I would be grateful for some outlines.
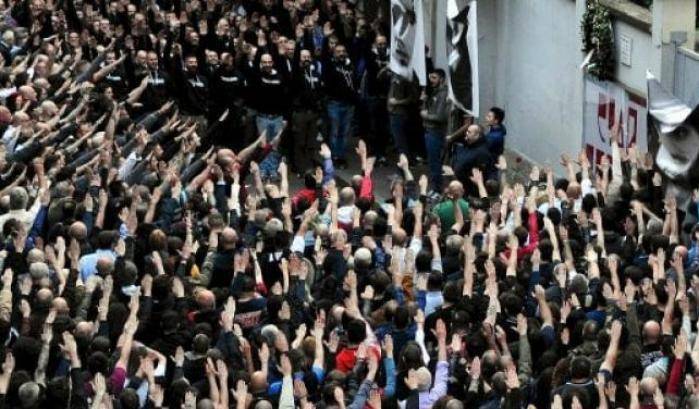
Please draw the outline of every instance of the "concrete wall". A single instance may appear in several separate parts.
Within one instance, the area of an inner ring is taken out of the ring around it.
[[[634,92],[640,95],[645,96],[647,92],[646,77],[646,71],[649,70],[657,77],[662,77],[661,66],[661,62],[651,38],[651,34],[616,18],[613,24],[617,56],[617,81]],[[619,63],[620,59],[619,55],[620,51],[619,43],[624,36],[632,39],[631,65],[629,66]]]
[[[699,54],[691,50],[681,48],[676,57],[674,79],[674,93],[678,98],[686,103],[691,107],[699,106]]]
[[[581,0],[576,1],[566,0],[498,0],[479,3],[481,119],[492,104],[505,108],[508,133],[507,147],[536,162],[556,165],[561,152],[578,152],[582,143],[582,73],[579,67],[582,60],[580,33]]]

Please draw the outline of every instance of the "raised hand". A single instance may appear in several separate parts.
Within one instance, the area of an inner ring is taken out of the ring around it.
[[[248,392],[248,388],[246,383],[243,379],[239,379],[237,383],[235,389],[231,389],[231,393],[234,398],[237,402],[242,402],[246,400],[247,398]]]
[[[366,158],[367,154],[367,150],[366,143],[362,140],[360,139],[358,143],[357,147],[355,150],[357,154],[361,158]]]

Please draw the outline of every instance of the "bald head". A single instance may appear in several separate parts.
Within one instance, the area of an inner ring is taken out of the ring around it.
[[[223,248],[227,248],[229,249],[235,247],[237,240],[237,234],[235,230],[229,227],[222,230],[221,237],[221,244]]]
[[[76,325],[75,330],[75,334],[78,335],[87,336],[91,336],[94,328],[93,327],[93,323],[89,321],[81,321]]]
[[[80,241],[85,239],[87,236],[87,229],[86,225],[82,222],[76,221],[70,226],[69,230],[69,234],[71,237],[76,239]]]
[[[105,277],[112,274],[114,267],[114,263],[110,258],[102,257],[98,259],[96,266],[96,270],[101,277]]]
[[[267,387],[267,379],[264,373],[260,371],[256,371],[251,375],[250,382],[250,391],[253,393],[259,392],[266,391]]]
[[[341,189],[340,193],[339,198],[341,202],[341,205],[350,205],[354,204],[355,196],[355,192],[353,188],[349,187],[345,187]]]
[[[464,193],[464,188],[462,183],[456,180],[453,181],[448,184],[448,195],[454,198],[459,198],[463,197]]]
[[[42,288],[37,292],[36,296],[37,300],[43,304],[47,305],[51,303],[53,299],[53,294],[51,290],[47,288]]]
[[[33,87],[26,85],[24,85],[20,87],[19,86],[18,93],[25,99],[33,102],[37,100],[37,96],[36,92]]]
[[[57,314],[63,315],[64,314],[69,314],[69,307],[67,302],[64,298],[60,297],[56,297],[52,302],[50,307],[56,310]]]
[[[643,334],[645,344],[650,344],[657,343],[659,339],[661,329],[659,323],[651,320],[646,322],[643,327]]]
[[[474,143],[474,142],[478,141],[481,137],[481,128],[478,124],[473,124],[468,127],[466,133],[466,140],[468,144]]]
[[[260,400],[255,404],[254,409],[273,409],[274,407],[270,401],[268,400]]]
[[[210,290],[204,289],[197,292],[196,299],[197,303],[201,309],[213,309],[215,306],[215,295]]]

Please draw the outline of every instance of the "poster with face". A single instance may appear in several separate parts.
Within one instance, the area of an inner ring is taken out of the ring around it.
[[[475,0],[447,0],[447,53],[449,66],[447,72],[450,98],[456,107],[473,116],[477,116],[479,111],[478,100],[478,49],[477,26],[477,4]]]
[[[692,190],[699,182],[699,167],[697,161],[699,154],[699,106],[692,109],[673,95],[664,89],[660,83],[651,73],[647,74],[649,106],[649,115],[659,142],[656,163],[658,167],[671,183],[679,204],[688,200]]]
[[[417,74],[420,84],[424,85],[426,81],[425,54],[423,0],[391,0],[391,16],[392,28],[391,32],[390,65],[391,71],[400,76],[409,80],[413,80],[413,73]]]

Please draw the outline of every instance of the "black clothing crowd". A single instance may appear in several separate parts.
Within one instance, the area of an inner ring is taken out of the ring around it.
[[[583,152],[575,159],[562,155],[562,176],[536,166],[525,180],[516,180],[504,155],[504,110],[493,107],[486,117],[489,132],[470,122],[447,135],[450,112],[443,70],[431,69],[426,90],[389,72],[389,1],[349,0],[4,0],[0,47],[0,408],[186,409],[339,408],[628,408],[699,407],[699,338],[696,329],[699,307],[699,230],[688,221],[697,219],[697,193],[686,207],[663,193],[663,181],[648,156],[618,146],[621,130],[615,128],[612,155],[593,165]],[[390,198],[375,197],[373,170],[386,159],[389,136],[394,142],[400,176],[390,183]],[[350,161],[360,165],[360,172],[343,183],[334,172]],[[415,175],[417,155],[426,152],[429,175]],[[442,169],[443,152],[450,144],[452,175]]]

